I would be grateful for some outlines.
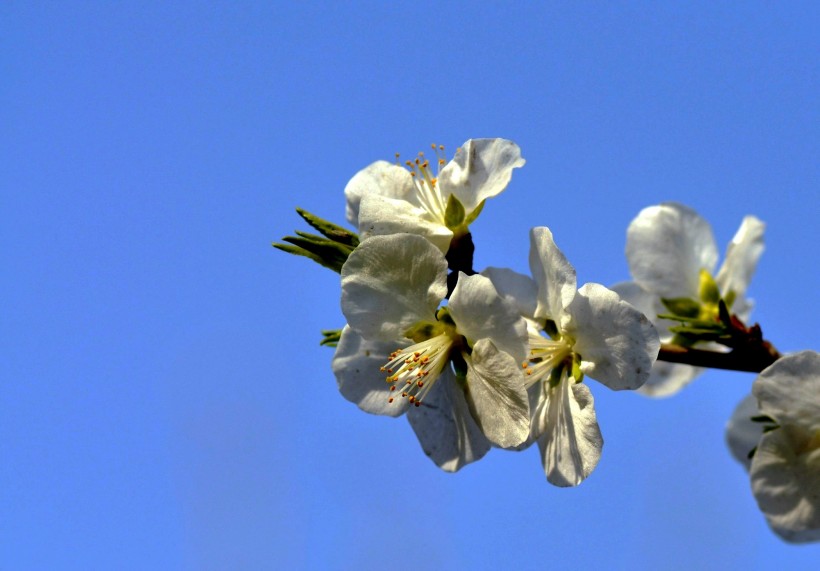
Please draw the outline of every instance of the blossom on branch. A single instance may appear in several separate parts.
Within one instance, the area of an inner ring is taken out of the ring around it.
[[[547,480],[558,487],[579,485],[594,469],[600,458],[603,441],[596,417],[593,396],[583,380],[586,375],[615,390],[637,389],[646,381],[659,350],[659,336],[647,317],[625,302],[614,292],[599,284],[589,283],[577,290],[575,270],[556,245],[549,229],[543,227],[531,229],[530,267],[534,280],[508,270],[491,268],[485,271],[501,294],[513,302],[528,319],[529,353],[522,366],[527,375],[533,414],[528,445],[537,440]]]
[[[820,541],[820,354],[813,351],[802,351],[781,358],[762,372],[753,383],[753,398],[745,398],[736,409],[727,426],[727,441],[734,456],[749,470],[753,495],[772,529],[785,540],[792,542]]]
[[[452,472],[485,454],[490,443],[506,448],[520,445],[529,435],[529,407],[523,372],[518,365],[527,353],[527,324],[512,305],[500,297],[489,279],[479,275],[468,276],[462,273],[446,307],[439,307],[447,292],[447,262],[439,249],[426,239],[409,233],[373,237],[361,243],[342,268],[342,310],[348,321],[332,365],[343,395],[370,413],[396,415],[406,412],[425,452],[442,468]],[[388,389],[376,389],[380,382]]]
[[[721,302],[741,321],[747,320],[754,304],[745,295],[763,248],[764,224],[754,216],[746,216],[728,247],[724,262],[715,274],[718,257],[717,247],[710,224],[693,210],[683,205],[670,202],[644,208],[630,224],[627,231],[626,255],[634,282],[617,283],[613,288],[621,297],[652,318],[661,335],[662,342],[690,346],[694,343],[684,336],[670,331],[678,322],[658,317],[662,315],[677,314],[707,329],[718,323]],[[676,393],[700,374],[702,369],[686,365],[657,361],[651,376],[639,392],[654,397],[668,396]],[[705,348],[722,351],[721,345],[709,343]]]
[[[361,240],[371,236],[408,233],[426,237],[446,255],[453,237],[467,232],[467,227],[477,218],[486,200],[502,192],[510,181],[513,169],[525,165],[518,146],[507,139],[470,139],[459,148],[451,161],[446,161],[443,147],[432,145],[435,153],[434,166],[422,153],[418,158],[405,163],[406,167],[384,161],[377,161],[360,171],[350,180],[345,189],[348,221],[358,229]]]

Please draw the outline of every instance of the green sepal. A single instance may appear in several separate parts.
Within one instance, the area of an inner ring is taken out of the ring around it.
[[[730,308],[732,307],[736,299],[737,295],[734,290],[730,290],[724,295],[723,299],[727,307]]]
[[[340,339],[342,332],[341,328],[336,330],[322,330],[321,333],[323,338],[320,342],[320,346],[336,347]]]
[[[342,227],[321,218],[301,208],[296,208],[297,213],[311,226],[323,235],[333,241],[338,243],[347,245],[353,248],[359,245],[359,240],[358,235]]]
[[[468,226],[474,222],[477,218],[483,209],[486,201],[486,199],[481,201],[473,211],[465,218],[464,223],[465,226]]]
[[[720,298],[720,291],[714,279],[709,272],[704,269],[701,269],[699,277],[699,297],[704,303],[711,304],[716,304]]]
[[[661,298],[661,301],[666,309],[676,316],[688,318],[696,318],[700,313],[702,304],[690,298],[680,297],[682,298]]]
[[[446,207],[445,214],[445,224],[449,230],[455,230],[463,225],[465,218],[465,210],[462,204],[452,193],[449,197]]]
[[[700,328],[687,326],[675,326],[668,329],[672,333],[692,338],[696,341],[713,341],[730,340],[731,336],[727,333],[721,330]]]
[[[579,354],[574,354],[572,363],[571,374],[576,383],[582,382],[584,378],[584,374],[581,370],[581,358]]]

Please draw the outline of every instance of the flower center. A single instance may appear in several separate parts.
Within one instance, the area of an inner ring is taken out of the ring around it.
[[[527,377],[527,387],[531,386],[548,376],[557,367],[571,366],[571,361],[573,353],[571,340],[560,335],[555,338],[547,338],[534,331],[530,330],[529,335],[530,350],[528,360],[521,363]]]
[[[449,362],[449,357],[454,341],[453,337],[445,331],[438,335],[410,346],[404,349],[399,349],[390,354],[388,363],[379,370],[387,373],[386,381],[392,384],[390,389],[391,395],[388,399],[388,403],[393,403],[397,395],[408,400],[416,406],[420,406],[422,401]]]
[[[416,187],[419,204],[434,220],[444,225],[447,201],[442,195],[437,183],[437,175],[441,168],[446,162],[443,145],[431,144],[432,148],[436,155],[436,174],[434,175],[429,162],[425,157],[424,153],[420,152],[417,158],[413,161],[407,160],[405,164],[410,172]]]

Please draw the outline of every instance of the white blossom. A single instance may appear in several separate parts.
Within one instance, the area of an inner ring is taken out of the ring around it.
[[[455,233],[465,233],[468,225],[478,216],[486,199],[501,193],[510,181],[513,169],[523,166],[525,162],[516,143],[503,139],[470,139],[459,148],[451,161],[446,162],[443,147],[433,146],[436,156],[433,166],[423,155],[405,164],[408,168],[385,161],[377,161],[356,174],[345,187],[348,221],[358,228],[361,238],[400,233],[408,233],[424,236],[446,254]],[[452,211],[448,217],[448,206],[451,200],[455,200]]]
[[[462,273],[446,307],[438,308],[447,293],[447,263],[439,249],[426,239],[412,234],[395,234],[367,239],[352,253],[342,269],[342,310],[348,322],[334,360],[334,371],[344,396],[370,413],[394,415],[407,411],[412,425],[426,453],[443,469],[453,471],[485,454],[490,442],[500,447],[513,447],[524,441],[529,433],[529,408],[523,373],[518,365],[527,353],[526,323],[513,306],[499,296],[488,278],[478,275],[468,276]],[[387,389],[377,389],[380,381]]]
[[[538,441],[547,480],[558,486],[576,486],[591,473],[600,459],[603,441],[595,414],[593,397],[587,386],[581,382],[586,375],[615,390],[636,389],[645,383],[658,352],[659,342],[656,330],[647,318],[612,291],[599,284],[589,283],[577,290],[575,270],[555,244],[550,229],[542,227],[531,230],[530,267],[534,280],[509,270],[492,268],[485,271],[501,294],[528,318],[530,351],[523,365],[529,380],[533,414],[530,437],[527,444]]]
[[[727,249],[725,261],[715,274],[718,258],[717,247],[710,224],[693,210],[683,205],[670,202],[644,208],[630,224],[627,233],[626,255],[634,282],[619,283],[612,287],[621,297],[652,318],[661,335],[662,342],[671,342],[674,336],[667,329],[676,322],[656,318],[658,314],[668,313],[661,300],[686,298],[701,303],[701,318],[714,319],[718,314],[717,300],[703,300],[703,285],[713,283],[733,314],[746,321],[754,305],[745,295],[763,248],[764,224],[754,216],[746,216]],[[639,392],[649,396],[660,397],[669,396],[676,393],[700,374],[702,369],[686,365],[658,361],[655,365],[649,379]],[[712,350],[722,350],[721,345],[712,344],[703,347]]]
[[[737,408],[727,426],[727,440],[734,456],[749,470],[752,490],[759,506],[773,530],[784,539],[791,542],[820,541],[820,354],[813,351],[804,351],[783,357],[764,370],[753,383],[753,397],[744,399]]]

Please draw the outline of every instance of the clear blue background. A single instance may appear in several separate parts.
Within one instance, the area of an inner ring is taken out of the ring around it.
[[[496,451],[455,475],[442,473],[423,455],[406,421],[366,415],[339,396],[329,366],[333,351],[318,346],[319,329],[341,327],[336,274],[272,249],[269,243],[301,226],[292,208],[299,206],[341,222],[344,216],[343,186],[355,172],[376,159],[412,154],[436,141],[453,150],[467,138],[502,136],[519,142],[528,163],[474,225],[478,267],[503,264],[525,272],[530,226],[549,225],[583,281],[613,283],[629,277],[623,253],[626,226],[642,207],[666,200],[685,201],[712,222],[722,250],[747,212],[767,221],[767,248],[750,292],[759,304],[754,315],[780,350],[817,349],[819,126],[818,2],[484,3],[110,2],[7,2],[0,7],[1,202],[0,569],[810,569],[820,561],[820,548],[786,546],[768,530],[750,492],[747,476],[725,451],[722,429],[736,402],[748,391],[753,374],[709,372],[674,399],[654,401],[591,384],[606,444],[599,468],[579,488],[566,490],[547,485],[535,449],[519,454]]]

